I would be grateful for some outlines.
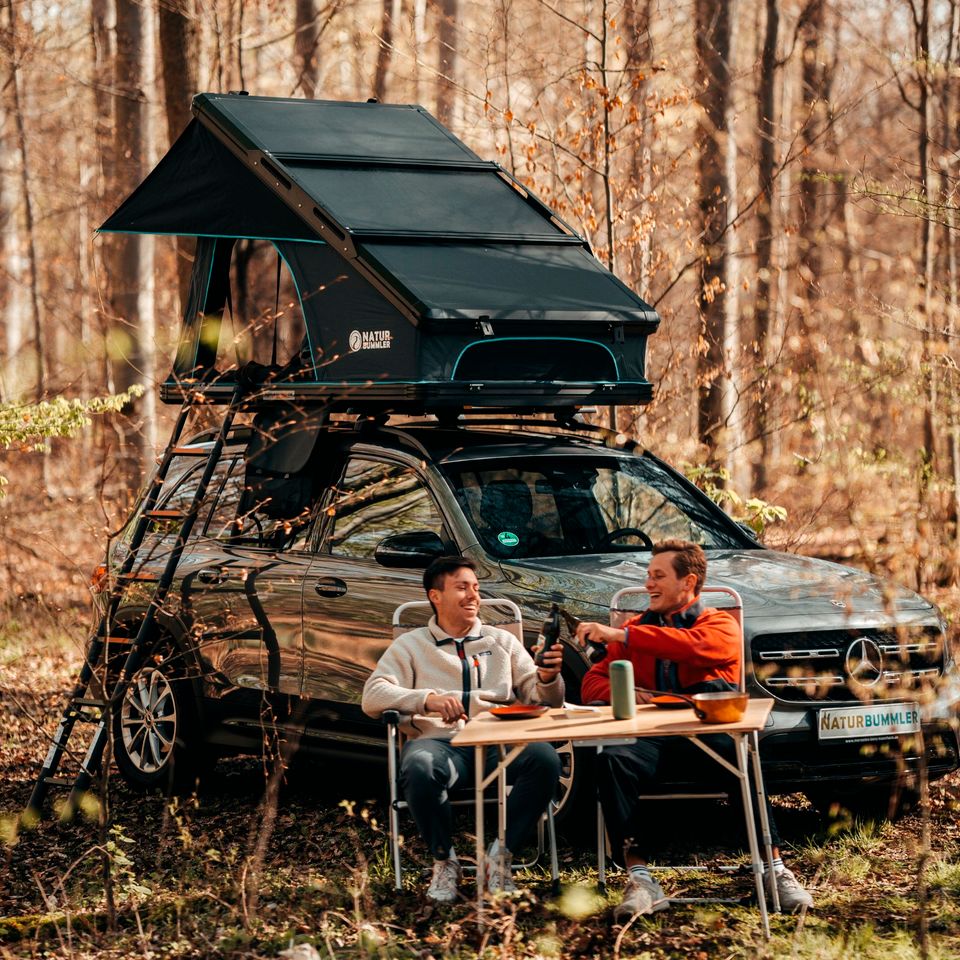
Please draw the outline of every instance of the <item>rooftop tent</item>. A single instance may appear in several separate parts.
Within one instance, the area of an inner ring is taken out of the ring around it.
[[[521,409],[568,407],[582,403],[641,403],[652,395],[644,370],[646,338],[658,325],[658,314],[597,262],[583,239],[495,163],[483,161],[420,107],[203,94],[194,99],[195,119],[143,183],[100,229],[199,236],[192,291],[174,370],[163,397],[178,400],[186,383],[214,397],[230,395],[237,372],[216,359],[223,319],[232,309],[229,273],[231,251],[238,237],[271,240],[296,284],[305,330],[301,349],[273,373],[265,395],[319,399],[340,406],[417,410],[463,405]]]

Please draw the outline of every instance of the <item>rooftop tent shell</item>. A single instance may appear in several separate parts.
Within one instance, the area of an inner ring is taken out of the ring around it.
[[[303,309],[306,335],[297,361],[274,371],[262,395],[321,400],[334,406],[414,411],[465,406],[531,410],[590,403],[633,404],[649,401],[652,389],[645,376],[646,338],[660,323],[657,314],[592,256],[588,243],[498,165],[482,160],[420,107],[203,94],[194,99],[194,119],[150,175],[99,229],[103,231],[197,236],[192,287],[174,368],[161,393],[166,400],[179,401],[186,387],[226,400],[240,371],[215,367],[222,316],[230,308],[229,267],[232,245],[240,238],[270,239],[291,271]]]

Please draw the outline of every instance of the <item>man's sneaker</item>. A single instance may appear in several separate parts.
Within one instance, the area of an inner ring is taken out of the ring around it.
[[[489,894],[506,893],[515,893],[518,889],[513,879],[512,872],[512,853],[505,848],[500,856],[499,841],[495,840],[488,849],[485,859],[485,889]]]
[[[636,915],[652,914],[669,908],[669,903],[658,881],[652,878],[643,877],[639,878],[631,875],[625,889],[622,901],[614,910],[614,917],[617,923],[624,923]]]
[[[776,884],[782,913],[794,913],[803,907],[812,908],[814,904],[813,898],[797,879],[790,869],[784,867],[782,871],[776,874]]]
[[[427,891],[427,897],[438,903],[452,903],[456,901],[458,894],[458,888],[461,878],[461,868],[457,859],[452,855],[447,860],[434,860],[431,882]]]

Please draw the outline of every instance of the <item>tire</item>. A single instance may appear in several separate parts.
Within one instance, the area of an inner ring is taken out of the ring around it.
[[[129,685],[113,719],[113,750],[115,762],[124,780],[134,789],[140,792],[182,793],[194,789],[201,767],[202,755],[197,707],[193,691],[188,680],[176,677],[166,660],[142,667]]]

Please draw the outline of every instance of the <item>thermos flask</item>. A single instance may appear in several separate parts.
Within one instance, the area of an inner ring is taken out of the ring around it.
[[[628,660],[617,660],[610,663],[609,672],[612,712],[615,719],[630,719],[636,715],[636,702],[634,688],[634,675],[632,662]]]

